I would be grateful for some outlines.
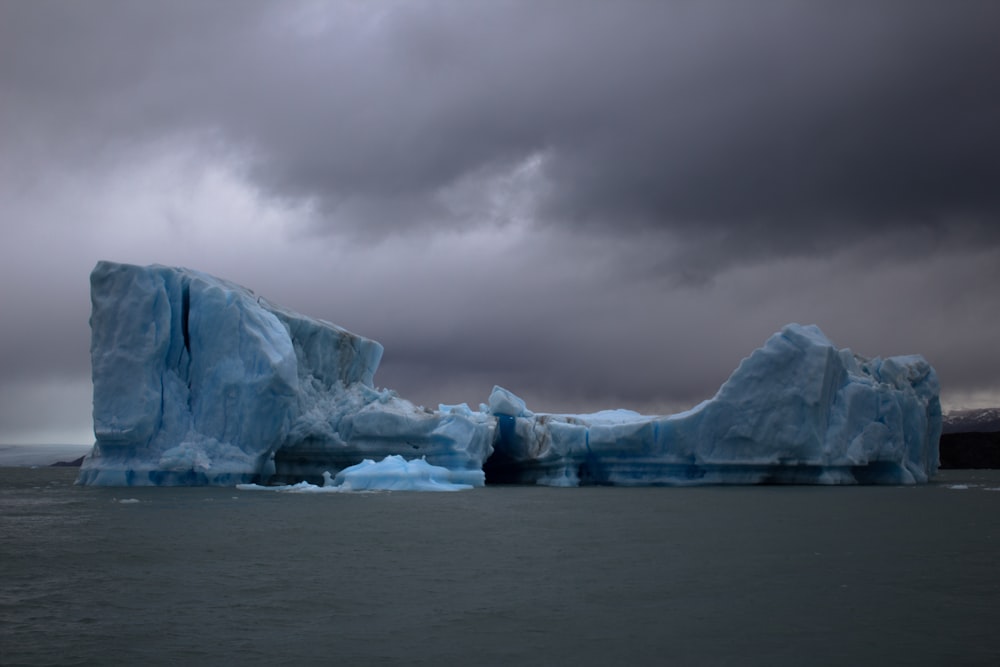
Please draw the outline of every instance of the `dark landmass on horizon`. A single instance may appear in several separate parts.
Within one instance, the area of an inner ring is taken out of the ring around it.
[[[80,467],[85,459],[85,455],[70,461],[58,461],[49,465],[49,467]]]
[[[1000,468],[1000,432],[967,432],[965,433],[947,433],[942,435],[939,446],[940,458],[940,469],[993,469]]]

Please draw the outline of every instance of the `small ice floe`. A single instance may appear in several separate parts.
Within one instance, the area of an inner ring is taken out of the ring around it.
[[[398,455],[389,455],[379,462],[368,459],[341,471],[335,477],[325,472],[323,486],[317,486],[304,482],[293,485],[273,487],[245,484],[236,485],[239,490],[264,490],[297,493],[312,493],[380,491],[460,491],[483,485],[484,473],[480,470],[456,471],[429,464],[422,458],[409,461]]]
[[[124,498],[122,499],[113,499],[113,502],[116,502],[120,504],[135,504],[140,502],[140,500],[136,498]]]
[[[987,487],[982,484],[977,484],[973,483],[971,484],[955,484],[947,485],[943,488],[958,490],[964,490],[975,489],[983,491],[1000,491],[1000,486]]]

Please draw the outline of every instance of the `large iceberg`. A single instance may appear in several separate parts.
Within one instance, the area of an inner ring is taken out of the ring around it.
[[[817,327],[792,324],[773,336],[741,364],[713,398],[688,411],[665,417],[644,416],[623,409],[584,415],[534,414],[520,398],[497,386],[490,397],[490,410],[498,419],[498,438],[486,468],[488,481],[570,486],[585,484],[617,485],[758,483],[835,484],[874,483],[910,484],[927,481],[937,468],[941,418],[938,382],[932,367],[919,355],[869,359],[835,348]]]
[[[376,390],[371,382],[384,348],[379,344],[329,323],[305,317],[275,306],[242,287],[196,271],[158,266],[142,267],[100,261],[91,275],[94,449],[81,468],[79,483],[102,485],[195,485],[308,480],[319,484],[325,471],[335,472],[367,459],[398,455],[454,470],[478,472],[491,452],[496,422],[491,416],[459,406],[434,412],[418,407],[387,390]]]
[[[91,275],[95,447],[80,469],[79,483],[103,485],[290,484],[305,481],[317,486],[366,460],[381,459],[395,465],[393,488],[418,488],[433,467],[435,479],[476,486],[486,481],[559,486],[734,483],[923,483],[936,471],[941,420],[937,379],[931,366],[919,356],[869,360],[835,348],[817,328],[789,324],[743,362],[714,398],[687,412],[659,418],[618,409],[586,415],[535,414],[514,394],[496,386],[487,405],[475,411],[464,404],[427,410],[372,384],[383,351],[381,345],[329,323],[287,311],[237,285],[193,270],[100,262]],[[363,467],[348,471],[350,489],[363,477],[389,479]]]

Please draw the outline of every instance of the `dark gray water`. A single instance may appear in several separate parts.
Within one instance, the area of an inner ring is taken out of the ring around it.
[[[217,489],[107,489],[72,487],[75,470],[2,468],[0,477],[0,664],[450,664],[911,665],[1000,664],[1000,489],[1000,473],[952,470],[925,487],[760,487],[551,489],[527,487],[486,488],[463,492],[296,495]]]

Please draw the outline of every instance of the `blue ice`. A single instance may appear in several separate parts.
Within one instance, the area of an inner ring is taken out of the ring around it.
[[[430,465],[424,458],[408,460],[398,455],[391,455],[378,462],[368,459],[340,471],[335,476],[324,472],[322,485],[315,485],[305,482],[290,485],[266,486],[255,484],[238,484],[238,488],[244,490],[260,490],[297,493],[333,493],[379,491],[458,491],[484,486],[484,475],[483,471],[463,470],[450,470],[444,467]]]
[[[623,485],[756,483],[843,484],[868,483],[907,484],[927,481],[937,468],[941,418],[938,381],[932,367],[919,355],[869,359],[836,348],[817,327],[789,324],[741,363],[714,397],[688,411],[670,416],[643,416],[624,409],[583,415],[535,414],[506,389],[494,388],[489,407],[498,419],[498,439],[487,467],[489,480],[568,487],[589,484]]]
[[[937,377],[922,356],[867,359],[835,346],[814,326],[788,325],[742,362],[715,397],[688,411],[670,416],[645,416],[625,409],[578,415],[534,413],[516,394],[497,386],[479,411],[462,404],[425,409],[373,384],[383,346],[329,323],[285,310],[234,284],[194,270],[100,262],[91,274],[94,447],[81,469],[78,483],[100,485],[323,484],[360,488],[369,483],[482,485],[482,480],[556,486],[745,483],[923,483],[936,471],[941,420]]]
[[[399,455],[456,471],[482,474],[482,464],[491,452],[496,421],[489,415],[455,406],[430,412],[372,384],[383,350],[382,345],[329,323],[289,312],[237,285],[197,271],[159,266],[143,267],[101,261],[91,274],[93,411],[96,445],[80,470],[79,483],[101,485],[232,485],[242,483],[308,480],[319,484],[325,471],[338,471],[364,460]]]

